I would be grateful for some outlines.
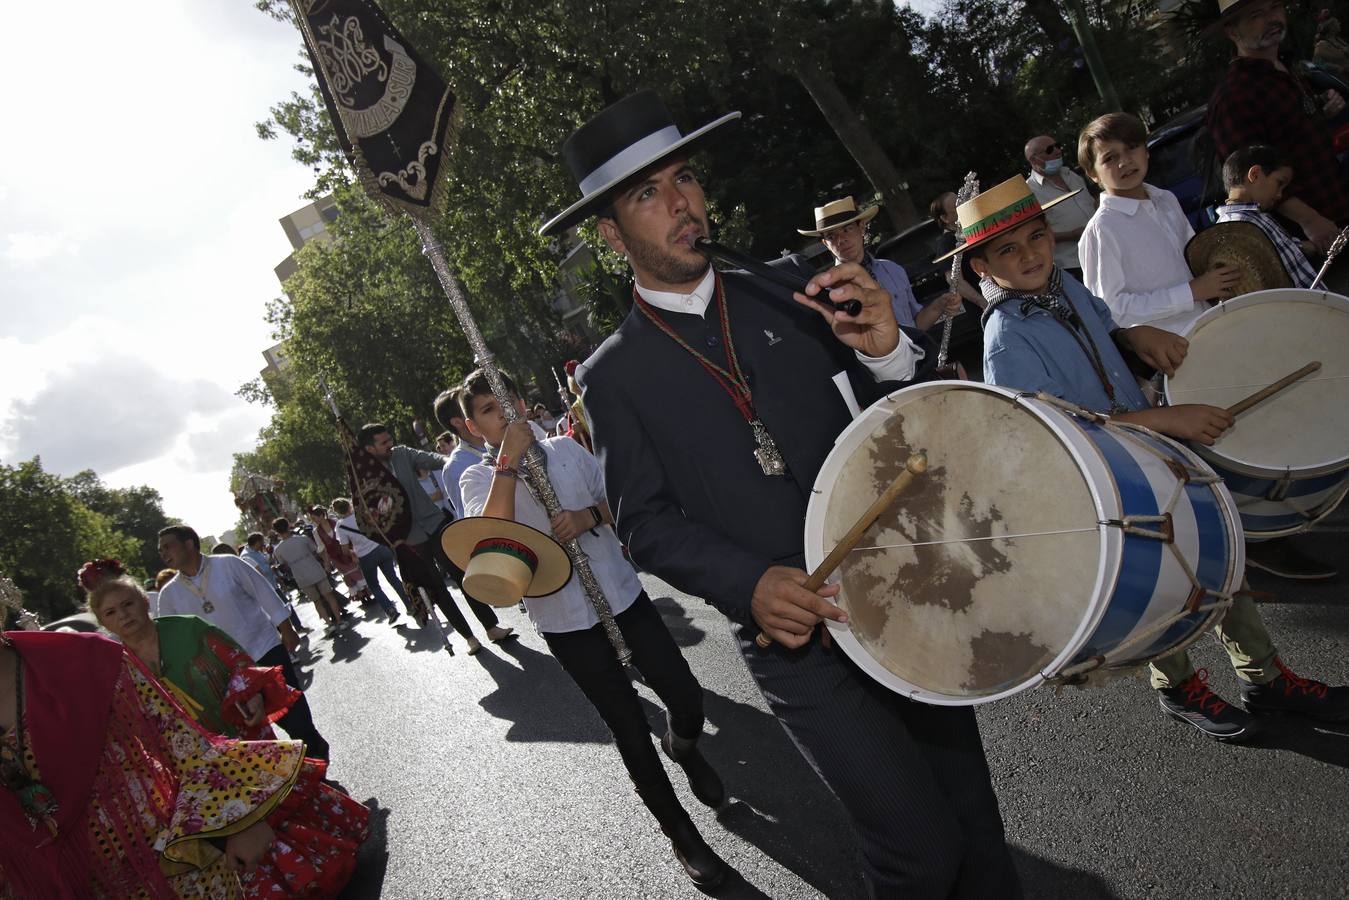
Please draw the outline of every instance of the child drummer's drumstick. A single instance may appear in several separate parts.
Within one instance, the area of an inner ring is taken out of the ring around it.
[[[1226,411],[1234,417],[1246,411],[1266,399],[1283,390],[1302,378],[1320,369],[1322,364],[1318,361],[1313,361],[1300,369],[1259,390],[1233,405],[1228,407]]]
[[[926,454],[920,451],[909,456],[904,469],[862,515],[831,552],[809,576],[804,585],[805,589],[812,592],[817,591],[860,541],[873,524],[911,483],[915,477],[925,471],[927,464]],[[760,649],[769,647],[774,641],[762,631],[754,639]]]

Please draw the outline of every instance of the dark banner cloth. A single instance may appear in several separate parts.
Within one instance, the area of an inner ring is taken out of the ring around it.
[[[369,193],[389,207],[427,221],[444,198],[444,169],[452,140],[455,99],[447,84],[407,42],[378,7],[367,0],[290,0],[339,141]]]
[[[358,527],[371,540],[395,548],[405,541],[410,532],[412,523],[409,497],[391,470],[361,446],[345,421],[338,418],[337,427],[346,462],[347,477]]]

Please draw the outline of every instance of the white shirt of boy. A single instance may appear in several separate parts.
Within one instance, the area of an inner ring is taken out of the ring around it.
[[[1209,306],[1206,301],[1195,301],[1188,283],[1194,278],[1184,257],[1184,247],[1195,233],[1173,193],[1145,184],[1147,201],[1105,194],[1101,196],[1098,210],[1086,226],[1078,245],[1085,286],[1107,304],[1118,327],[1146,324],[1181,333]]]
[[[563,510],[584,510],[605,501],[601,470],[593,455],[569,437],[554,437],[540,442],[547,459],[548,474]],[[618,540],[611,526],[603,525],[581,533],[578,541],[615,616],[627,609],[641,592],[642,587],[632,566],[624,557]],[[535,627],[544,633],[561,633],[585,630],[595,626],[599,620],[578,578],[574,575],[558,593],[538,598],[524,598],[526,609]],[[465,470],[460,481],[466,517],[483,515],[494,474],[494,455],[490,458]],[[516,478],[515,520],[550,535],[551,526],[546,512],[521,478]]]

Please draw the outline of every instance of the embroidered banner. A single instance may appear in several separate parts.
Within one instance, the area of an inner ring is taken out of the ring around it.
[[[401,484],[389,469],[362,447],[346,422],[338,417],[336,425],[346,461],[346,472],[358,528],[372,540],[395,549],[407,539],[412,525],[410,501]]]
[[[378,7],[367,0],[290,0],[338,139],[369,193],[390,208],[427,221],[444,199],[444,169],[453,139],[454,95],[437,73],[407,42]]]

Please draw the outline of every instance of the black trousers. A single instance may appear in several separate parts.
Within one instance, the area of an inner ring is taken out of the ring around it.
[[[585,631],[542,634],[553,655],[582,691],[612,732],[621,757],[637,789],[673,790],[653,743],[650,727],[636,690],[617,659],[600,623]],[[633,655],[632,663],[666,706],[668,725],[677,737],[692,739],[700,736],[704,723],[702,689],[649,597],[643,591],[629,608],[614,617]]]
[[[1020,898],[1019,880],[1005,844],[1003,825],[972,708],[925,706],[905,699],[871,680],[837,648],[825,649],[818,636],[804,647],[793,651],[776,644],[762,651],[753,642],[758,629],[743,627],[738,637],[743,657],[769,705],[800,752],[844,806],[858,832],[869,890],[878,897],[947,898]]]
[[[300,697],[277,722],[292,739],[304,741],[306,745],[305,756],[325,760],[329,760],[329,745],[316,728],[305,696],[302,691]],[[256,661],[260,667],[281,666],[286,684],[299,690],[299,681],[288,653],[283,645],[278,644]]]
[[[418,545],[405,544],[398,547],[397,556],[400,571],[404,578],[414,586],[423,588],[432,602],[440,609],[456,632],[466,639],[473,637],[471,629],[445,585],[444,574],[437,560],[440,553],[430,540]]]

